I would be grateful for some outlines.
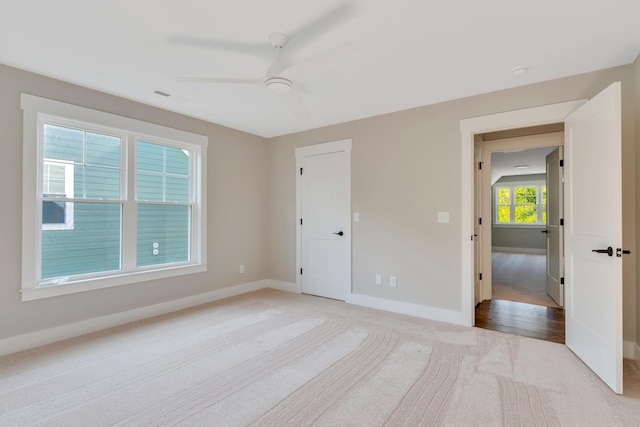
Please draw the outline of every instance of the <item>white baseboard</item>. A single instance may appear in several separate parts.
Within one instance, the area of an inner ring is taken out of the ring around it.
[[[226,298],[270,287],[283,290],[287,290],[283,283],[269,280],[261,280],[229,287],[205,293],[127,311],[81,321],[0,340],[0,356],[25,350],[86,334],[164,314]]]
[[[426,319],[463,325],[462,313],[458,311],[449,310],[411,303],[386,299],[358,294],[350,294],[347,298],[347,303],[396,313],[409,315]]]
[[[288,282],[270,279],[266,279],[267,287],[278,290],[294,293],[300,294],[301,290],[297,284],[295,283]]]
[[[402,314],[410,315],[422,318],[439,321],[457,324],[462,324],[462,316],[460,312],[442,309],[411,303],[391,300],[359,294],[349,294],[346,298],[346,303],[356,305]],[[271,288],[294,293],[301,293],[299,286],[295,283],[273,280],[267,280],[267,286]]]
[[[230,297],[266,288],[270,288],[293,293],[301,293],[299,286],[295,283],[269,279],[257,281],[229,287],[154,305],[90,319],[0,340],[0,356],[17,352],[117,326],[133,322]],[[346,303],[438,321],[456,324],[463,324],[461,312],[358,294],[350,294],[347,298]],[[640,365],[640,347],[637,343],[630,341],[623,341],[623,357],[637,361]]]
[[[546,249],[532,248],[505,247],[492,246],[492,251],[497,252],[517,253],[540,254],[546,254]]]

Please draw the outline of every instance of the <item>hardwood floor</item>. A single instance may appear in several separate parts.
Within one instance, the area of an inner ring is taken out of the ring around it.
[[[546,284],[547,280],[546,261],[546,255],[542,254],[509,253],[493,251],[492,256],[492,294],[494,299],[515,301],[538,305],[542,305],[559,308],[558,304],[547,294]]]
[[[544,340],[565,344],[565,321],[563,309],[504,300],[497,300],[486,300],[476,306],[476,327]]]

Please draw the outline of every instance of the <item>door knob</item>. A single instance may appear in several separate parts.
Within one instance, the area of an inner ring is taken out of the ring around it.
[[[608,254],[609,257],[613,256],[613,248],[611,247],[606,248],[608,249],[596,249],[592,250],[592,252],[599,253],[604,253]]]
[[[333,234],[335,235],[342,236],[344,235],[343,231],[338,231],[340,232],[334,232]]]

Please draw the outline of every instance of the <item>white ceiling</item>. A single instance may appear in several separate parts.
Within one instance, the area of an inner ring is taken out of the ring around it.
[[[385,0],[233,0],[117,0],[103,1],[71,0],[2,0],[0,59],[2,63],[266,137],[270,137],[492,91],[632,63],[640,51],[640,0],[539,0],[535,1],[493,0]],[[348,41],[354,47],[354,58],[344,65],[297,86],[313,118],[298,120],[273,94],[258,86],[238,85],[176,83],[176,76],[199,76],[257,78],[264,75],[275,54],[266,37],[273,32],[285,32],[293,37],[283,53],[284,63],[293,64]],[[519,77],[511,74],[512,68],[526,65],[530,72]],[[153,93],[156,89],[173,95],[167,99]]]
[[[544,148],[530,149],[518,151],[506,152],[493,152],[491,158],[491,183],[492,185],[504,176],[512,176],[538,174],[546,174],[546,156],[557,147],[546,147]],[[516,168],[516,166],[529,166],[525,168]]]

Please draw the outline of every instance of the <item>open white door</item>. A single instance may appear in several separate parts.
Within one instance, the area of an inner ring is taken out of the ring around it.
[[[474,157],[475,167],[474,184],[475,188],[474,219],[474,234],[473,238],[474,242],[474,301],[476,305],[483,301],[483,297],[482,266],[482,228],[479,219],[481,217],[482,183],[482,169],[480,168],[481,156],[481,151],[480,144],[476,143],[474,147]]]
[[[622,338],[622,259],[621,138],[621,84],[616,82],[567,117],[565,121],[565,296],[566,322],[566,345],[581,359],[616,393],[623,393],[622,380],[623,347]]]
[[[563,216],[563,184],[562,180],[563,174],[561,164],[563,157],[563,146],[557,148],[546,157],[546,177],[547,199],[546,228],[546,262],[547,269],[546,286],[547,293],[561,308],[564,304],[564,285],[562,280],[564,263],[563,242],[563,228],[562,224]]]
[[[299,247],[299,268],[298,275],[301,292],[341,300],[345,300],[351,289],[350,226],[350,188],[349,170],[351,141],[347,140],[299,148],[296,152],[298,169]]]

